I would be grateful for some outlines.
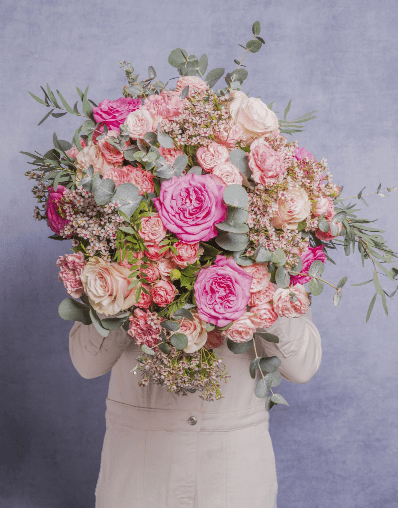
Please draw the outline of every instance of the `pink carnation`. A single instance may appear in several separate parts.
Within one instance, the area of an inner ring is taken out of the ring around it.
[[[140,99],[126,98],[122,97],[114,101],[110,101],[106,99],[99,103],[99,106],[93,108],[94,119],[98,123],[104,122],[110,130],[115,130],[120,131],[120,125],[124,123],[129,113],[130,113],[138,109],[142,103]]]
[[[199,77],[193,76],[182,76],[177,82],[175,90],[176,92],[180,92],[187,86],[189,86],[189,90],[188,97],[192,97],[196,93],[208,90],[209,88],[205,81]]]
[[[118,135],[118,131],[114,130],[109,131],[107,136],[97,141],[97,143],[101,151],[103,156],[107,162],[117,165],[121,165],[124,160],[124,156],[123,152],[120,152],[117,148],[110,144],[107,140],[110,137],[116,138]],[[131,142],[126,142],[126,148],[130,143]]]
[[[218,255],[215,260],[214,264],[207,268],[200,270],[194,286],[195,297],[197,304],[199,317],[205,321],[216,325],[222,327],[239,318],[245,313],[250,296],[250,289],[252,282],[252,276],[248,274],[233,261],[233,259]]]
[[[224,333],[229,339],[235,342],[240,343],[247,342],[253,338],[253,335],[257,327],[251,322],[252,314],[246,311],[241,317],[234,321],[231,327],[226,331]]]
[[[212,142],[206,147],[199,147],[197,150],[196,155],[198,162],[205,171],[210,171],[218,164],[228,161],[229,157],[228,149],[224,146],[214,142]]]
[[[167,255],[168,252],[166,251],[161,254],[160,255],[160,250],[163,246],[157,243],[146,243],[145,246],[145,256],[149,258],[150,260],[155,261],[160,261],[163,257]]]
[[[173,165],[175,160],[178,156],[183,155],[183,152],[174,148],[165,148],[161,146],[158,149],[160,155],[164,157],[169,164]]]
[[[323,244],[314,248],[310,247],[300,256],[302,260],[303,265],[300,271],[303,273],[307,273],[312,263],[316,260],[320,260],[325,264],[327,259],[323,250]],[[311,277],[302,275],[298,275],[291,277],[291,284],[299,284],[303,285],[311,280]]]
[[[252,172],[252,177],[254,181],[267,187],[271,187],[287,170],[284,160],[283,155],[272,149],[270,145],[262,138],[256,140],[250,145],[249,162],[249,166]]]
[[[264,304],[269,302],[272,298],[275,292],[275,287],[273,283],[269,282],[269,284],[263,289],[259,291],[251,293],[249,302],[249,306],[254,307],[260,306]]]
[[[161,318],[156,313],[146,312],[140,309],[135,309],[133,314],[129,318],[129,327],[128,334],[135,339],[136,344],[139,346],[145,345],[151,348],[158,344],[161,338]]]
[[[273,299],[274,311],[280,316],[291,318],[298,317],[303,314],[306,313],[310,306],[309,294],[303,285],[297,284],[295,286],[288,288],[280,288],[276,290]],[[293,293],[297,298],[295,302],[291,300],[291,293]]]
[[[174,299],[177,293],[176,287],[168,281],[161,280],[154,285],[151,290],[151,298],[153,302],[157,305],[161,307],[165,307],[171,303]]]
[[[178,116],[182,113],[184,106],[187,101],[182,99],[178,93],[164,91],[157,95],[149,95],[146,99],[145,103],[142,109],[146,109],[155,121],[154,128],[157,128],[157,123],[162,119],[172,120],[174,117]]]
[[[314,158],[310,152],[309,152],[304,148],[296,148],[294,153],[294,157],[298,160],[300,161],[304,159],[304,158],[308,158],[309,160],[314,159]]]
[[[61,208],[61,214],[59,210],[60,202],[66,189],[64,186],[58,184],[56,192],[52,187],[47,188],[49,192],[48,196],[48,200],[46,206],[46,215],[48,220],[48,224],[51,230],[59,236],[60,233],[69,222],[64,215]]]
[[[212,176],[218,177],[221,181],[222,185],[226,186],[234,184],[242,185],[242,175],[237,167],[230,162],[226,161],[215,166],[212,171]]]
[[[79,252],[74,254],[70,254],[63,256],[59,256],[56,264],[60,271],[58,275],[58,279],[63,282],[68,294],[74,298],[80,298],[83,294],[83,285],[80,276],[83,271],[85,262],[84,261],[84,256],[82,252]]]
[[[251,321],[256,328],[267,328],[271,326],[278,318],[278,316],[273,307],[271,303],[265,303],[259,306],[253,307],[251,309],[252,316],[250,317]]]
[[[254,263],[253,265],[241,268],[245,271],[244,272],[253,277],[251,286],[250,291],[251,293],[255,293],[266,288],[270,281],[271,276],[265,264],[260,264]]]
[[[154,244],[158,244],[166,237],[167,231],[163,225],[162,221],[159,214],[155,213],[148,217],[141,218],[141,227],[138,232],[139,236],[143,239],[145,243]]]
[[[152,175],[150,172],[140,168],[129,165],[125,166],[117,167],[107,171],[104,175],[104,178],[112,179],[115,183],[116,187],[121,184],[126,183],[131,183],[135,185],[139,190],[140,195],[144,195],[146,193],[152,193],[156,190],[154,188]]]
[[[192,264],[196,262],[198,258],[199,243],[192,244],[188,244],[184,242],[178,242],[173,245],[176,250],[177,250],[177,254],[171,251],[171,258],[174,262],[177,265],[181,268],[187,268],[188,264]]]

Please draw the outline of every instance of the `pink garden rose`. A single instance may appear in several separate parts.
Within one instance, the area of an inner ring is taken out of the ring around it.
[[[103,155],[101,150],[99,146],[92,143],[90,143],[77,154],[76,159],[77,174],[76,177],[77,183],[82,177],[82,171],[87,170],[90,165],[92,165],[95,173],[99,172],[102,176],[108,171],[115,168],[114,164],[108,162]]]
[[[58,279],[63,282],[67,293],[74,298],[80,298],[83,294],[83,287],[80,276],[84,268],[85,261],[84,260],[84,256],[82,252],[72,254],[68,254],[64,256],[59,256],[56,264],[60,271],[58,275]]]
[[[335,215],[333,198],[332,200],[330,197],[324,196],[322,196],[317,199],[317,201],[313,206],[313,214],[318,217],[323,214],[327,220],[331,220],[334,215]]]
[[[200,319],[197,313],[193,313],[193,322],[188,319],[183,319],[179,320],[180,325],[179,332],[185,334],[188,339],[188,344],[183,350],[188,353],[192,353],[199,350],[206,343],[207,339],[206,323]]]
[[[163,156],[169,164],[173,165],[175,160],[178,156],[183,155],[183,152],[174,148],[165,148],[161,146],[159,146],[158,150],[161,156]]]
[[[161,318],[156,313],[152,313],[149,311],[144,311],[140,309],[135,309],[133,314],[129,318],[129,327],[128,334],[135,339],[135,343],[139,346],[145,345],[151,348],[158,344],[161,338],[161,326],[160,328]]]
[[[252,339],[257,326],[254,325],[251,320],[252,314],[246,311],[241,317],[234,321],[231,327],[226,331],[224,333],[229,339],[235,342],[240,343],[246,342]]]
[[[272,299],[275,292],[275,287],[273,283],[269,282],[267,286],[259,291],[251,293],[249,303],[248,305],[252,307],[257,307],[269,302]]]
[[[160,273],[158,268],[154,263],[153,265],[152,263],[148,265],[148,268],[142,270],[141,273],[143,273],[146,282],[151,283],[155,282],[160,276]]]
[[[299,161],[304,160],[302,159],[307,158],[310,160],[314,159],[314,158],[310,152],[309,152],[304,148],[296,148],[294,153],[294,157]]]
[[[128,132],[131,138],[136,140],[139,139],[143,139],[144,135],[149,132],[153,131],[153,119],[147,110],[142,109],[131,112],[127,117],[125,121],[125,125]]]
[[[113,168],[109,170],[104,174],[104,178],[112,179],[115,183],[116,188],[119,184],[127,183],[131,183],[135,185],[139,190],[139,194],[143,195],[146,193],[152,193],[155,191],[153,183],[153,178],[150,172],[145,170],[140,167],[134,167],[130,165]]]
[[[228,211],[223,200],[224,187],[213,182],[210,175],[187,174],[179,178],[175,177],[162,183],[159,197],[152,200],[158,212],[165,227],[172,232],[181,240],[187,243],[195,243],[209,240],[217,235],[215,224],[224,220]]]
[[[210,349],[217,349],[221,347],[224,342],[226,337],[221,334],[222,333],[216,330],[213,330],[207,333],[207,340],[204,346],[205,348]]]
[[[168,281],[161,280],[154,285],[151,290],[151,298],[153,302],[157,305],[161,307],[165,307],[171,303],[174,299],[177,293],[176,287]]]
[[[80,277],[83,285],[84,291],[88,297],[92,306],[97,311],[109,315],[114,315],[123,310],[125,310],[135,304],[135,295],[133,290],[128,290],[131,280],[128,278],[130,274],[129,268],[120,265],[114,262],[110,263],[99,257],[92,257],[86,264]]]
[[[101,151],[103,156],[106,160],[108,162],[115,165],[121,165],[124,160],[124,156],[122,152],[121,152],[106,140],[111,137],[116,138],[118,135],[118,131],[112,130],[108,132],[107,136],[97,141],[97,143]],[[125,148],[130,145],[130,142],[126,142]]]
[[[198,92],[205,91],[209,89],[209,88],[205,81],[199,77],[193,76],[182,76],[177,82],[175,90],[176,92],[180,92],[187,86],[189,86],[189,90],[188,97],[191,97]]]
[[[212,175],[218,177],[221,181],[224,186],[229,186],[227,185],[235,184],[242,185],[242,175],[237,167],[230,162],[226,161],[215,166],[212,171]]]
[[[323,244],[314,248],[310,247],[300,256],[302,260],[303,265],[301,271],[303,273],[307,273],[312,263],[316,260],[320,260],[325,264],[327,259],[323,250]],[[311,277],[301,275],[291,276],[291,284],[299,284],[303,285],[311,280]]]
[[[96,123],[104,122],[107,126],[109,130],[113,130],[120,131],[120,125],[124,123],[129,113],[130,113],[138,109],[142,103],[140,99],[126,98],[122,97],[114,101],[110,101],[106,99],[99,103],[99,106],[93,108],[93,113]]]
[[[148,293],[141,291],[140,296],[137,303],[135,300],[136,300],[136,296],[139,286],[139,285],[135,286],[132,290],[132,295],[134,295],[134,305],[141,308],[148,309],[151,303],[150,289],[151,289],[149,285],[146,284],[142,284],[142,288],[144,288]],[[130,282],[133,280],[131,279],[128,281]]]
[[[217,134],[216,139],[218,143],[223,145],[228,148],[235,148],[238,141],[242,139],[243,135],[243,129],[238,125],[231,125],[229,129],[221,131]]]
[[[145,256],[149,258],[150,260],[158,262],[159,261],[168,254],[168,250],[160,254],[160,250],[163,246],[157,243],[146,243],[145,246]]]
[[[164,226],[160,217],[156,212],[152,216],[146,217],[141,218],[141,227],[138,233],[145,243],[152,244],[158,244],[166,237],[167,231]]]
[[[48,200],[46,206],[46,215],[48,220],[48,224],[51,230],[59,236],[60,232],[69,222],[66,217],[61,215],[59,211],[59,204],[62,199],[63,195],[66,190],[64,186],[58,184],[56,192],[52,187],[48,187]]]
[[[177,265],[173,262],[171,258],[163,257],[157,262],[157,267],[160,273],[160,276],[164,279],[169,279],[171,271],[175,269]]]
[[[212,142],[206,147],[199,147],[197,150],[196,155],[198,162],[205,171],[210,171],[218,164],[228,161],[229,157],[228,149],[224,146],[214,142]]]
[[[287,229],[297,229],[298,223],[307,218],[311,211],[311,203],[305,190],[300,187],[295,187],[280,194],[278,201],[278,213],[273,219],[273,226],[280,229],[284,224]]]
[[[252,177],[254,181],[267,187],[270,187],[277,182],[280,177],[285,174],[287,168],[284,160],[283,155],[272,149],[270,145],[265,140],[260,138],[251,143],[248,159],[249,166],[252,172]]]
[[[245,271],[244,272],[253,277],[250,292],[253,293],[260,291],[266,288],[270,282],[271,275],[268,271],[266,264],[259,264],[255,263],[252,265],[241,268]]]
[[[71,148],[65,152],[68,156],[74,159],[76,159],[76,157],[79,152],[78,148],[74,145]],[[80,143],[82,148],[86,147],[87,145],[87,143],[85,139],[84,138],[80,138]]]
[[[263,303],[261,306],[252,307],[250,311],[252,315],[250,318],[253,325],[257,328],[267,328],[271,326],[278,318],[278,316],[273,307],[271,303]]]
[[[275,312],[280,316],[283,316],[289,318],[299,317],[301,315],[306,313],[310,306],[309,294],[303,285],[297,284],[289,288],[280,288],[276,290],[273,299],[273,304]],[[290,293],[294,293],[297,297],[297,301],[292,303]]]
[[[245,312],[250,296],[250,289],[252,281],[252,276],[248,274],[234,262],[232,258],[227,258],[218,254],[213,265],[207,268],[200,270],[194,286],[195,297],[197,304],[199,317],[205,321],[216,325],[222,327],[242,316]]]
[[[171,259],[178,267],[183,268],[187,268],[188,264],[192,264],[196,262],[198,258],[199,243],[191,244],[179,241],[172,246],[177,250],[177,254],[171,252]]]
[[[146,99],[143,109],[147,110],[155,122],[153,126],[156,130],[159,122],[163,119],[171,120],[182,113],[184,106],[187,102],[186,99],[181,99],[180,94],[178,93],[164,91],[157,95],[149,95]]]

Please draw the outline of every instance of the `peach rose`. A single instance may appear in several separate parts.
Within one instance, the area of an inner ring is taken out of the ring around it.
[[[271,110],[258,98],[248,98],[244,92],[232,90],[231,93],[233,100],[230,106],[230,112],[233,123],[241,127],[243,132],[242,138],[247,141],[263,136],[277,129],[278,129],[278,120],[276,114]]]
[[[246,342],[252,339],[255,331],[257,327],[252,323],[251,319],[253,316],[251,312],[246,312],[245,314],[233,322],[232,326],[227,330],[224,333],[228,338],[235,342],[241,343]]]
[[[131,183],[135,185],[139,190],[139,194],[143,195],[146,193],[151,193],[155,192],[152,175],[150,172],[140,168],[141,167],[134,167],[130,165],[117,167],[107,171],[104,175],[104,178],[112,179],[115,183],[116,188],[119,184],[127,183]]]
[[[252,307],[251,310],[252,315],[251,320],[253,324],[257,328],[266,328],[271,326],[278,318],[278,316],[273,307],[271,303],[265,303],[260,306]]]
[[[298,317],[303,314],[306,313],[310,306],[309,294],[303,285],[297,284],[289,288],[280,288],[276,290],[273,299],[274,311],[280,316],[291,318]],[[297,298],[295,302],[291,301],[291,297],[290,293],[294,293]]]
[[[248,305],[252,307],[257,307],[262,305],[272,300],[274,294],[276,290],[274,284],[270,282],[269,282],[267,286],[263,289],[259,291],[255,292],[252,292],[250,298]]]
[[[178,332],[182,333],[186,335],[188,339],[188,344],[184,351],[188,353],[192,353],[200,349],[205,344],[207,340],[206,323],[199,318],[197,313],[193,313],[193,321],[186,319],[179,320],[180,326]]]
[[[259,264],[255,263],[252,265],[241,268],[245,271],[244,272],[253,277],[250,290],[250,293],[255,293],[266,288],[270,282],[271,275],[268,271],[266,264]]]
[[[117,165],[121,165],[124,161],[124,157],[123,152],[121,152],[115,147],[106,140],[111,137],[113,138],[117,138],[120,132],[111,129],[105,137],[97,141],[97,143],[101,151],[103,156],[109,163]],[[125,143],[125,148],[130,145],[129,141]]]
[[[76,164],[77,170],[76,179],[77,183],[82,177],[82,171],[87,170],[90,165],[92,165],[94,169],[94,173],[98,172],[103,175],[109,170],[114,168],[114,165],[110,163],[105,159],[99,146],[89,142],[89,145],[82,149],[76,156]]]
[[[157,267],[159,271],[162,278],[167,280],[170,276],[171,271],[175,269],[176,268],[176,264],[172,261],[172,259],[166,257],[162,257],[157,263]]]
[[[287,169],[284,160],[283,155],[272,149],[270,145],[263,139],[257,139],[250,145],[250,152],[248,156],[248,163],[252,173],[252,177],[254,181],[267,187],[274,185],[282,175],[284,175]]]
[[[214,142],[212,142],[206,147],[199,147],[196,153],[197,158],[198,162],[205,171],[210,171],[218,164],[228,161],[229,157],[228,149],[224,146]]]
[[[125,121],[125,125],[127,130],[129,134],[132,139],[143,139],[144,135],[149,132],[153,131],[153,119],[147,110],[143,109],[139,109],[132,112],[128,115]]]
[[[199,243],[189,244],[180,241],[176,243],[175,242],[174,246],[177,251],[177,254],[171,252],[171,258],[174,262],[177,265],[181,268],[187,268],[188,264],[192,264],[196,262],[198,258]]]
[[[120,265],[116,263],[110,263],[98,257],[92,257],[86,264],[80,277],[82,282],[85,294],[87,295],[93,308],[97,311],[106,315],[114,315],[123,310],[125,310],[135,304],[135,296],[133,290],[127,289],[131,281],[129,278],[130,272],[129,268]]]
[[[177,293],[175,286],[168,281],[161,280],[154,285],[151,290],[151,298],[153,302],[157,305],[161,307],[165,307],[173,301]]]
[[[331,220],[331,219],[335,213],[334,210],[334,205],[333,201],[330,197],[322,196],[321,197],[317,199],[316,203],[314,203],[313,208],[313,214],[318,217],[323,214],[327,220]]]
[[[183,90],[187,86],[189,86],[189,92],[187,97],[191,97],[198,92],[205,91],[209,89],[209,88],[205,81],[199,77],[193,76],[182,76],[177,82],[176,86],[175,91],[179,92]]]
[[[158,244],[166,237],[167,231],[162,222],[159,214],[155,213],[149,217],[143,217],[141,220],[141,227],[138,233],[145,243],[152,244]]]
[[[229,186],[227,185],[235,184],[242,185],[242,175],[237,167],[230,162],[226,161],[215,166],[212,171],[212,175],[218,177],[221,181],[224,186]]]
[[[273,226],[280,229],[284,223],[288,229],[297,229],[298,223],[307,218],[311,211],[311,203],[305,190],[299,187],[296,187],[283,193],[282,192],[278,200],[278,214],[273,219]]]

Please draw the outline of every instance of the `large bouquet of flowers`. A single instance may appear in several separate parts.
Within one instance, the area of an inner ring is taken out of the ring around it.
[[[181,75],[173,87],[158,80],[153,66],[148,68],[148,78],[140,81],[128,61],[122,63],[128,82],[119,100],[103,100],[98,106],[77,88],[83,108],[70,106],[59,91],[57,99],[47,84],[43,99],[31,94],[35,100],[50,109],[40,124],[51,115],[57,118],[68,113],[86,118],[69,143],[54,136],[54,147],[45,154],[29,154],[36,169],[25,174],[38,181],[33,191],[40,204],[35,210],[35,219],[46,219],[55,240],[70,240],[73,253],[58,257],[59,277],[70,296],[59,305],[60,317],[93,325],[104,336],[121,325],[142,349],[137,366],[144,373],[139,383],[146,386],[149,377],[181,395],[199,390],[201,398],[212,400],[221,398],[220,381],[229,377],[215,351],[224,341],[236,355],[254,347],[256,357],[250,365],[250,375],[255,378],[257,369],[261,372],[255,395],[266,398],[266,410],[278,403],[287,404],[284,398],[271,390],[280,383],[279,358],[257,356],[255,339],[278,342],[278,337],[266,331],[280,316],[295,318],[308,311],[311,295],[320,295],[326,283],[334,289],[333,303],[338,306],[347,276],[335,285],[321,278],[331,250],[343,246],[347,255],[357,247],[363,262],[371,258],[376,292],[369,309],[368,317],[379,294],[387,314],[386,294],[380,284],[380,274],[395,279],[398,269],[386,266],[397,257],[386,245],[378,229],[369,227],[370,220],[357,218],[353,204],[344,206],[340,187],[332,183],[326,159],[318,161],[306,150],[284,136],[302,131],[302,124],[314,117],[311,112],[293,121],[287,121],[290,101],[281,120],[269,105],[244,93],[242,85],[248,74],[242,62],[249,52],[256,53],[263,46],[259,21],[252,28],[254,37],[243,47],[246,51],[241,61],[235,60],[237,67],[225,75],[226,86],[216,90],[211,89],[226,71],[219,68],[206,73],[207,55],[198,58],[179,48],[170,53],[169,62]],[[362,191],[356,197],[364,202]]]

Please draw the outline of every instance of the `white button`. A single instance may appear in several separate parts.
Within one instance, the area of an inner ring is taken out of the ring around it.
[[[188,423],[191,425],[195,425],[197,422],[197,418],[195,416],[191,416],[190,418],[189,416]]]

